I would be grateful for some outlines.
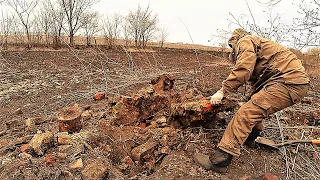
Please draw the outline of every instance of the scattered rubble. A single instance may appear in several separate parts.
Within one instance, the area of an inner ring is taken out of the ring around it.
[[[59,176],[69,179],[83,178],[88,179],[101,179],[105,178],[124,179],[132,178],[158,179],[201,178],[196,168],[190,168],[197,165],[185,154],[177,153],[176,150],[187,150],[188,143],[182,141],[184,135],[181,129],[189,127],[210,124],[210,128],[221,128],[227,124],[227,111],[232,111],[238,106],[237,99],[224,98],[220,106],[211,106],[201,92],[194,88],[183,91],[174,91],[174,77],[164,75],[152,81],[150,85],[143,88],[138,92],[130,96],[117,96],[107,97],[106,94],[99,93],[95,95],[95,104],[87,105],[83,107],[75,105],[64,108],[57,112],[55,117],[46,118],[42,117],[28,118],[25,122],[24,127],[33,129],[25,132],[34,133],[11,142],[2,140],[0,146],[2,154],[14,153],[18,147],[18,158],[32,161],[38,165],[49,168],[55,168],[58,163],[61,169]],[[51,132],[43,132],[38,128],[48,124],[56,125],[56,129]],[[8,129],[21,126],[13,121],[7,124]],[[209,135],[202,134],[200,138]],[[215,133],[210,136],[216,137]],[[25,166],[25,163],[18,166]]]

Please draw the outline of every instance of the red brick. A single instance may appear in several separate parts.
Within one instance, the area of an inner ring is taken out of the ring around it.
[[[132,159],[136,161],[140,161],[141,162],[143,157],[153,152],[153,150],[154,150],[158,143],[155,141],[153,140],[151,140],[135,148],[131,151],[131,155]]]
[[[97,100],[101,100],[105,98],[105,92],[100,92],[96,93],[93,97],[93,99],[97,101]]]

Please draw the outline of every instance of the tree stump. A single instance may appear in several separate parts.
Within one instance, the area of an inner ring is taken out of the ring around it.
[[[79,132],[82,128],[81,114],[82,114],[81,110],[79,109],[78,105],[73,105],[75,106],[72,106],[64,108],[57,112],[57,122],[59,129],[60,132],[64,132],[73,133]]]

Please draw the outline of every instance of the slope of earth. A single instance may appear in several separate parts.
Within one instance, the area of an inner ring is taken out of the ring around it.
[[[221,117],[225,122],[215,126],[209,121],[203,124],[194,124],[188,128],[175,124],[153,124],[153,120],[134,123],[128,125],[110,124],[110,117],[106,113],[119,95],[123,97],[133,97],[138,94],[138,90],[148,85],[152,79],[156,78],[163,74],[168,74],[175,77],[174,91],[180,92],[192,89],[191,99],[197,95],[206,96],[210,95],[220,88],[222,82],[228,75],[232,66],[225,58],[225,54],[214,52],[164,49],[153,52],[127,52],[120,50],[106,50],[95,48],[93,49],[52,51],[51,50],[15,51],[5,51],[1,53],[0,86],[0,119],[1,177],[7,179],[90,179],[91,176],[114,179],[200,179],[256,179],[261,176],[275,175],[282,179],[289,177],[293,179],[316,179],[320,176],[317,170],[319,161],[318,148],[307,144],[288,147],[279,151],[269,151],[263,148],[253,149],[242,147],[242,155],[234,159],[226,174],[220,174],[205,170],[196,164],[192,159],[194,152],[211,153],[216,149],[216,145],[221,137],[227,123],[232,117],[234,110],[222,112]],[[317,127],[319,120],[319,79],[313,77],[310,92],[306,101],[302,104],[287,108],[276,116],[271,116],[266,123],[267,127],[263,135],[272,138],[278,142],[283,140],[316,138],[320,135],[320,131]],[[81,110],[89,114],[83,124],[82,131],[77,135],[59,134],[55,114],[59,109],[78,103]],[[152,160],[145,154],[142,162],[133,162],[131,150],[140,145],[152,143],[148,140],[156,140],[156,145],[152,146]],[[47,137],[53,137],[53,142],[43,144],[38,148],[29,149],[32,140],[37,134]],[[108,98],[101,101],[95,101],[91,98],[96,92],[106,92]],[[236,98],[240,97],[239,93]]]

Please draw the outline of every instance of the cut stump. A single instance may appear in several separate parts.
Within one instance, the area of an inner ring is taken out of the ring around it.
[[[82,124],[81,117],[82,112],[79,108],[78,105],[74,105],[60,110],[57,114],[57,122],[59,129],[60,132],[64,132],[73,133],[79,132],[82,128]]]

